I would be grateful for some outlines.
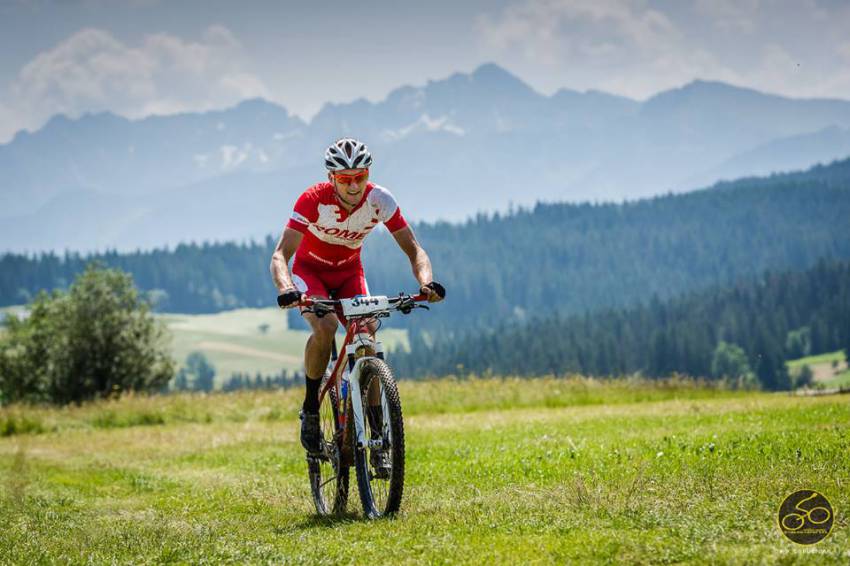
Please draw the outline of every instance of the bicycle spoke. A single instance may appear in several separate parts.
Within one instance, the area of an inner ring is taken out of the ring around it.
[[[320,427],[322,438],[320,453],[308,457],[311,488],[316,510],[319,515],[325,515],[344,512],[348,495],[348,467],[342,467],[339,461],[339,447],[342,432],[337,429],[338,399],[335,391],[332,387],[320,402]],[[323,378],[323,383],[327,383],[328,375]]]

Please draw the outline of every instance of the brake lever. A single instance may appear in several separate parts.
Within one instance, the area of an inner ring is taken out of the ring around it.
[[[330,314],[334,312],[332,308],[317,304],[313,306],[305,308],[302,312],[305,313],[310,313],[314,314],[318,318],[322,318],[328,314]]]
[[[406,315],[411,313],[413,309],[420,308],[427,310],[431,308],[425,305],[418,304],[410,300],[410,303],[406,302],[404,305],[399,307],[398,309],[401,313]]]

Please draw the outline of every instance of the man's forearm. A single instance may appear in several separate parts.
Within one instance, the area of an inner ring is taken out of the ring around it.
[[[294,288],[294,287],[288,267],[289,258],[284,256],[283,253],[275,252],[271,260],[270,269],[274,283],[279,292],[282,293],[286,290]]]
[[[302,237],[301,233],[290,228],[286,228],[280,238],[271,259],[270,269],[274,284],[281,294],[287,290],[293,289],[295,286],[292,281],[288,266],[290,260],[300,245]]]
[[[419,246],[414,257],[411,258],[411,265],[414,276],[421,286],[423,286],[433,281],[432,266],[429,258],[426,252]]]
[[[393,236],[402,250],[409,259],[414,276],[421,286],[425,286],[433,281],[433,277],[431,263],[427,254],[415,239],[412,229],[408,226],[393,233]]]

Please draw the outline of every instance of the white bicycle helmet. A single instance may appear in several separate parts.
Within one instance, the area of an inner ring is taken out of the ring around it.
[[[349,169],[354,169],[369,168],[372,163],[372,157],[366,145],[358,140],[351,138],[343,138],[338,140],[329,146],[325,153],[325,166],[330,171],[337,171]]]

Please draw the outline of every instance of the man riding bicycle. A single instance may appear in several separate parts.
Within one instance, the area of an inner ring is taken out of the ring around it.
[[[441,301],[444,295],[442,286],[433,281],[431,264],[427,254],[417,241],[411,228],[405,220],[392,194],[386,189],[368,181],[372,157],[366,145],[352,138],[343,138],[330,145],[325,153],[325,165],[328,171],[328,182],[321,182],[307,189],[296,201],[293,212],[278,242],[272,257],[270,268],[274,282],[279,292],[278,305],[282,308],[297,307],[303,296],[328,299],[332,291],[337,299],[370,295],[359,254],[364,238],[382,221],[409,259],[415,277],[429,302]],[[301,443],[309,454],[320,450],[319,388],[329,360],[333,341],[339,320],[333,313],[318,318],[313,312],[301,312],[313,331],[305,347],[305,396],[301,412]],[[379,429],[382,417],[379,405],[368,407],[370,425]],[[287,263],[294,256],[291,275]]]

